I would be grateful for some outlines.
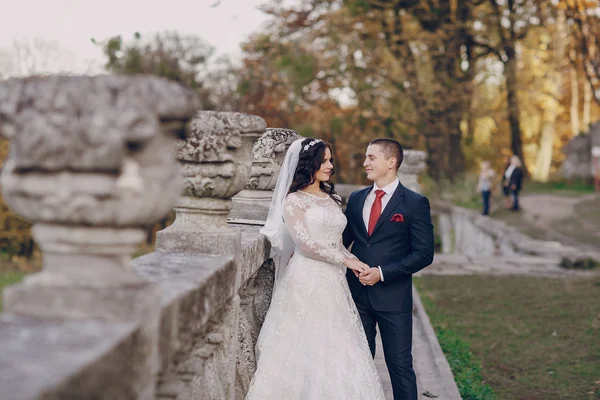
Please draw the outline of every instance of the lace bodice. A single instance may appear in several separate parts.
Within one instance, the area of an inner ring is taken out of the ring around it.
[[[322,197],[302,191],[298,191],[287,195],[284,205],[284,218],[286,226],[294,241],[297,251],[307,257],[336,264],[342,264],[346,258],[356,258],[345,249],[342,242],[342,235],[347,223],[346,218],[338,204],[330,196]]]

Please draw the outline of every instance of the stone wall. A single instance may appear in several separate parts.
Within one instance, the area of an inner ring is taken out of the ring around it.
[[[583,267],[592,264],[600,264],[600,253],[591,252],[552,241],[537,240],[524,235],[516,228],[506,225],[504,222],[492,219],[477,212],[445,203],[438,203],[434,205],[438,219],[438,225],[436,229],[442,240],[442,253],[449,254],[458,254],[470,256],[500,256],[531,255],[552,258],[556,259],[558,264],[565,267]]]
[[[568,142],[563,149],[566,157],[561,167],[561,175],[565,178],[570,180],[577,179],[582,179],[587,180],[592,178],[592,149],[597,148],[596,152],[600,150],[600,120],[590,126],[590,133],[577,135]]]
[[[227,224],[233,197],[256,179],[252,144],[267,133],[265,122],[259,117],[235,113],[195,112],[201,107],[194,93],[172,82],[152,77],[97,76],[14,79],[0,83],[0,133],[11,140],[11,152],[2,173],[2,194],[11,208],[34,223],[34,237],[44,254],[44,270],[4,290],[4,313],[0,315],[0,386],[3,399],[242,399],[255,369],[254,344],[270,301],[273,273],[268,242],[258,232],[259,226]],[[157,235],[157,251],[131,261],[129,256],[145,238],[144,228],[166,214],[174,206],[177,215],[175,223]],[[277,172],[260,170],[260,181]],[[262,139],[265,152],[272,143]],[[276,154],[285,151],[285,147],[270,150]],[[270,184],[255,190],[270,190]]]

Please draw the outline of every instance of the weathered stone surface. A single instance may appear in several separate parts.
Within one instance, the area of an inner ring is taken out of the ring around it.
[[[158,77],[128,77],[108,75],[91,77],[77,76],[54,76],[7,80],[0,83],[0,135],[11,140],[10,170],[15,172],[28,171],[105,171],[114,173],[121,170],[127,150],[147,145],[166,130],[181,137],[188,117],[200,107],[196,94],[182,86]]]
[[[564,146],[562,151],[567,156],[561,167],[561,175],[567,179],[588,179],[592,178],[592,148],[600,148],[600,120],[590,126],[590,131],[586,134],[581,134],[574,137]]]
[[[190,133],[187,139],[177,141],[177,157],[180,161],[184,177],[184,196],[207,197],[229,199],[243,189],[250,175],[252,160],[252,149],[253,143],[266,129],[266,122],[260,117],[241,113],[227,112],[199,111],[190,122]]]
[[[265,133],[254,143],[251,176],[246,185],[245,189],[260,190],[273,190],[275,186],[283,160],[287,151],[292,143],[299,138],[298,134],[293,130],[280,128],[267,128]]]
[[[241,235],[242,250],[241,255],[240,282],[246,282],[250,280],[270,257],[270,243],[265,236],[259,233],[261,226],[237,224],[231,224],[230,227]]]
[[[296,132],[290,129],[274,128],[267,128],[266,132],[254,143],[253,150],[252,167],[250,177],[244,189],[232,198],[232,208],[229,214],[229,222],[251,224],[263,226],[266,221],[273,193],[285,155],[291,143],[299,138]]]
[[[239,348],[237,356],[236,371],[236,393],[235,398],[239,400],[243,400],[249,388],[250,383],[256,369],[256,357],[255,348],[259,333],[270,305],[274,280],[274,266],[269,259],[246,284],[240,292],[241,306],[239,319],[238,336]]]
[[[160,295],[157,286],[129,270],[130,255],[145,237],[144,227],[165,215],[179,196],[182,184],[176,161],[169,150],[174,149],[176,137],[183,137],[185,124],[199,104],[193,91],[162,78],[105,76],[91,77],[56,76],[9,80],[0,83],[0,133],[11,139],[11,151],[1,176],[3,198],[16,212],[33,221],[33,235],[44,254],[44,268],[41,273],[30,275],[21,283],[4,289],[4,307],[9,312],[41,318],[94,319],[138,324],[128,349],[128,360],[121,360],[131,371],[127,398],[153,398],[157,359]]]
[[[171,398],[173,393],[182,398],[232,398],[234,389],[235,357],[237,345],[237,325],[235,321],[239,312],[239,301],[235,287],[237,270],[232,257],[222,257],[194,254],[154,252],[134,260],[133,265],[137,272],[160,285],[163,294],[160,330],[160,369],[158,391],[158,398]]]
[[[240,274],[242,285],[240,289],[241,307],[238,322],[238,340],[239,346],[236,367],[236,399],[243,400],[248,388],[256,367],[256,360],[255,347],[258,336],[270,304],[274,280],[274,266],[270,258],[270,244],[264,236],[259,234],[260,226],[244,225],[235,225],[231,227],[242,234],[242,266]]]
[[[124,323],[107,323],[99,321],[77,321],[42,319],[6,314],[1,314],[0,319],[0,387],[3,400],[64,399],[117,399],[148,398],[148,388],[138,387],[134,378],[136,374],[135,356],[131,351],[135,339],[136,325]]]
[[[13,79],[0,83],[0,133],[11,140],[11,152],[2,172],[2,193],[5,200],[16,212],[35,222],[94,225],[138,226],[158,220],[171,208],[181,189],[181,179],[176,163],[164,151],[174,146],[175,138],[183,134],[185,123],[199,105],[195,94],[179,85],[157,77],[123,77],[117,76],[73,77],[56,76],[23,79]]]
[[[153,77],[59,77],[7,80],[1,84],[0,130],[11,139],[11,154],[2,173],[3,197],[14,210],[34,222],[33,236],[44,253],[44,271],[5,291],[6,309],[31,315],[106,318],[113,313],[116,319],[124,318],[124,310],[148,313],[147,302],[138,302],[130,308],[118,302],[117,292],[130,299],[136,299],[136,290],[126,290],[133,285],[140,290],[147,288],[149,296],[154,290],[149,284],[127,270],[128,256],[144,238],[143,227],[166,214],[178,197],[182,186],[176,162],[164,149],[173,147],[187,120],[199,104],[193,92],[167,80]],[[68,301],[76,295],[80,302]]]
[[[227,217],[231,208],[231,197],[243,189],[250,175],[253,143],[265,130],[266,124],[262,118],[242,113],[199,111],[192,121],[190,137],[185,141],[179,141],[177,155],[181,165],[184,177],[184,189],[183,194],[175,206],[176,220],[171,226],[157,233],[157,249],[163,251],[197,252],[212,254],[233,254],[234,249],[239,246],[239,236],[228,228]]]
[[[591,177],[591,139],[589,134],[582,134],[574,137],[564,146],[562,150],[566,157],[560,169],[562,176],[567,179],[587,179]]]
[[[361,190],[367,187],[366,185],[362,185],[340,184],[336,184],[335,186],[335,190],[336,192],[342,199],[343,204],[346,204],[350,196],[353,192]]]
[[[426,152],[417,150],[404,150],[404,159],[398,171],[398,177],[404,186],[420,194],[421,190],[418,180],[418,176],[426,169],[426,163],[425,163],[427,156]]]
[[[577,270],[560,267],[560,258],[555,257],[525,256],[521,255],[496,257],[482,256],[467,256],[452,254],[436,254],[434,261],[430,266],[418,272],[415,276],[430,275],[483,275],[496,276],[517,275],[554,278],[591,278],[600,276],[600,270]]]
[[[199,111],[190,122],[191,131],[187,139],[178,141],[177,152],[177,158],[181,160],[199,163],[236,161],[232,149],[242,148],[242,137],[248,135],[260,136],[266,128],[266,122],[260,117],[243,113],[231,112]]]
[[[596,122],[590,126],[589,134],[591,138],[591,147],[600,146],[600,121],[598,121]]]
[[[419,391],[419,399],[426,399],[432,396],[436,396],[435,398],[451,400],[462,400],[453,375],[447,360],[441,348],[434,330],[428,317],[417,290],[413,285],[413,302],[414,306],[413,319],[413,344],[414,366],[417,377],[417,383]],[[431,396],[424,396],[423,393],[429,393]]]
[[[160,356],[161,364],[157,398],[232,398],[235,386],[236,398],[242,398],[255,368],[254,346],[270,301],[273,279],[273,265],[265,262],[269,256],[268,243],[264,236],[258,234],[259,226],[233,225],[232,229],[241,239],[241,246],[237,250],[242,254],[238,257],[212,256],[195,253],[154,252],[133,260],[134,269],[141,275],[160,285],[163,292],[160,334]]]
[[[555,259],[558,264],[566,268],[585,268],[600,264],[600,253],[577,248],[552,241],[535,240],[521,233],[516,228],[508,226],[504,222],[492,219],[470,210],[446,204],[435,205],[443,222],[439,225],[440,233],[442,240],[451,240],[449,244],[443,242],[444,253],[453,252],[468,256],[484,256],[489,257],[494,256],[511,257],[519,255],[536,256]]]

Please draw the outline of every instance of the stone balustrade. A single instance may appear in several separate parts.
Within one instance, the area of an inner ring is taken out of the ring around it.
[[[0,317],[0,390],[3,399],[243,399],[255,369],[254,346],[270,301],[274,273],[268,241],[258,231],[266,215],[281,162],[296,132],[268,128],[261,117],[237,113],[201,111],[196,95],[176,84],[154,77],[97,76],[32,78],[0,82],[0,134],[11,140],[11,152],[1,176],[3,197],[13,210],[32,221],[34,237],[44,254],[44,270],[4,290],[4,312]],[[144,237],[144,227],[165,215],[173,206],[177,214],[174,224],[157,234],[156,251],[130,261],[130,256]]]
[[[252,152],[253,157],[252,162],[251,176],[243,190],[232,198],[233,206],[229,216],[229,222],[261,225],[265,223],[276,183],[285,154],[292,142],[299,137],[295,131],[287,129],[275,128],[269,128],[254,144]]]
[[[427,155],[424,151],[416,150],[404,150],[404,159],[398,171],[398,177],[404,186],[418,193],[421,193],[421,188],[418,179],[419,175],[426,169],[426,163]]]
[[[129,263],[130,255],[145,238],[144,227],[165,215],[177,199],[182,186],[176,163],[168,154],[177,139],[184,137],[187,120],[200,105],[194,93],[180,86],[155,77],[98,76],[94,77],[45,77],[9,80],[0,83],[0,135],[10,139],[10,155],[3,168],[1,180],[3,198],[12,209],[33,222],[33,236],[44,255],[43,270],[4,290],[4,308],[7,313],[0,322],[1,354],[12,354],[14,359],[1,357],[0,365],[3,398],[92,398],[103,392],[102,398],[153,398],[157,359],[160,287],[132,272]]]
[[[600,264],[600,252],[583,249],[553,241],[539,240],[531,238],[502,221],[491,219],[475,211],[463,208],[447,203],[440,203],[434,205],[437,212],[438,224],[437,222],[438,233],[441,237],[442,253],[468,256],[501,257],[530,256],[544,257],[555,260],[555,265],[567,268],[574,268],[585,269]]]

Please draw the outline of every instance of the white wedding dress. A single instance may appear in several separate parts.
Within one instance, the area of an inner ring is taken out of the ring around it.
[[[328,196],[324,198],[303,191],[287,195],[284,205],[284,217],[286,225],[294,240],[295,252],[288,265],[285,274],[277,284],[266,318],[257,342],[257,369],[250,386],[246,400],[384,400],[383,389],[372,358],[358,312],[352,299],[345,276],[346,268],[342,263],[345,258],[353,256],[342,245],[342,234],[347,221],[339,205]]]

